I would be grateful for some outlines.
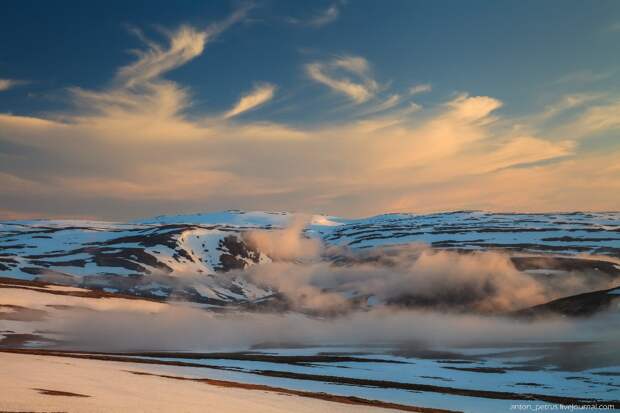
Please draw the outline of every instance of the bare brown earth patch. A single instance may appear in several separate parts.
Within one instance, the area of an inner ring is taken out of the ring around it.
[[[342,355],[329,355],[325,354],[302,356],[273,355],[269,354],[251,352],[207,353],[162,352],[134,352],[130,353],[117,353],[114,355],[131,356],[162,358],[170,358],[222,360],[257,361],[275,363],[298,365],[305,365],[315,363],[334,363],[351,362],[374,363],[401,364],[410,364],[412,363],[402,361],[376,358],[365,358]],[[111,353],[102,353],[106,355]]]
[[[0,338],[0,349],[5,348],[9,348],[20,347],[25,346],[33,342],[39,342],[44,343],[48,345],[52,345],[56,343],[55,341],[40,335],[34,334],[10,333],[2,333],[4,337]]]
[[[85,289],[82,291],[70,291],[50,289],[46,287],[56,285],[62,287],[67,287],[66,285],[54,284],[36,281],[18,280],[4,277],[0,277],[0,288],[12,288],[23,289],[51,294],[86,298],[120,298],[134,300],[139,300],[157,302],[162,302],[164,301],[155,299],[126,294],[111,293],[100,290]]]
[[[460,371],[476,372],[481,373],[499,374],[503,374],[506,373],[506,370],[502,368],[484,367],[458,367],[447,366],[442,368]]]
[[[35,390],[40,393],[45,395],[56,396],[77,397],[92,397],[89,395],[87,395],[76,393],[64,391],[47,389],[37,388],[33,388],[33,390]]]
[[[407,383],[390,381],[319,375],[286,372],[267,370],[256,370],[251,373],[272,377],[288,378],[301,380],[320,381],[328,383],[385,388],[400,389],[414,391],[422,391],[456,395],[470,397],[475,397],[504,400],[537,400],[556,404],[582,406],[599,403],[597,399],[580,398],[565,396],[558,396],[533,393],[519,393],[500,391],[470,389],[466,389],[426,384]],[[620,400],[610,400],[605,402],[613,405],[617,408],[620,408]]]
[[[541,318],[551,316],[587,317],[603,311],[613,309],[620,301],[620,295],[609,293],[620,287],[617,285],[609,289],[583,293],[561,298],[514,312],[510,315],[521,318],[530,319]]]
[[[604,376],[620,376],[620,372],[617,372],[614,371],[610,372],[596,372],[592,373],[592,374]]]

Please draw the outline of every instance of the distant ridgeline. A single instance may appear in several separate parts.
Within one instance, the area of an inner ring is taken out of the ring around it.
[[[253,283],[240,274],[248,267],[271,262],[276,258],[249,242],[245,235],[250,231],[276,231],[287,227],[300,217],[290,213],[228,211],[219,213],[166,216],[126,223],[75,220],[65,221],[41,220],[0,222],[0,277],[75,285],[97,289],[110,293],[130,294],[155,299],[184,299],[214,306],[237,304],[255,305],[278,296],[278,292],[267,286]],[[389,214],[360,219],[347,219],[319,215],[302,217],[306,223],[300,236],[320,241],[325,248],[320,259],[346,266],[346,258],[339,251],[366,251],[377,248],[424,244],[433,248],[462,251],[500,250],[509,253],[517,270],[538,273],[581,270],[598,272],[613,279],[620,275],[620,213],[501,214],[472,211],[460,211],[425,215],[409,214]],[[595,255],[595,259],[584,259],[584,254]]]

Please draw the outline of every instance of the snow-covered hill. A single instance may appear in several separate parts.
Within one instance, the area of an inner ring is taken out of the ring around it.
[[[459,211],[455,212],[424,215],[406,214],[391,214],[351,221],[335,220],[343,224],[338,226],[314,226],[327,243],[360,248],[402,243],[423,242],[439,248],[479,249],[500,248],[520,251],[565,253],[569,254],[582,253],[620,256],[620,213],[615,212],[603,213],[518,214],[506,214],[471,211]]]
[[[59,282],[155,298],[180,298],[216,305],[233,302],[257,302],[275,294],[270,288],[253,284],[230,270],[241,270],[249,266],[269,262],[274,258],[248,243],[244,234],[252,230],[272,231],[285,228],[299,217],[290,213],[228,211],[224,212],[187,215],[163,216],[127,223],[67,220],[62,221],[40,220],[0,222],[0,277]],[[598,261],[602,271],[614,273],[619,270],[612,261],[620,257],[620,213],[500,214],[470,211],[426,215],[408,214],[390,214],[361,219],[346,219],[319,215],[307,217],[303,236],[320,240],[325,245],[357,250],[402,244],[423,243],[442,249],[473,250],[501,249],[522,255],[550,254],[571,256],[586,254],[610,257],[609,262]],[[540,269],[529,260],[516,257],[515,264],[523,270],[534,271]],[[568,267],[573,268],[579,260],[573,260]]]

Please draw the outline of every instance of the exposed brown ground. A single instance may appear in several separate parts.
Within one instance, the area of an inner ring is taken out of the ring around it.
[[[210,353],[163,352],[132,352],[130,353],[100,353],[105,355],[134,356],[162,358],[162,357],[171,358],[224,360],[257,361],[273,363],[290,364],[332,363],[350,362],[373,363],[402,364],[409,364],[403,361],[372,358],[363,358],[344,355],[330,355],[326,354],[302,356],[290,356],[248,352]],[[88,354],[99,354],[91,352]]]
[[[56,396],[77,397],[91,397],[88,395],[64,391],[47,389],[37,388],[33,388],[33,390],[35,390],[42,394],[47,395]]]
[[[42,341],[53,345],[53,341],[44,337],[40,335],[35,334],[19,333],[1,333],[4,337],[0,339],[0,348],[11,348],[24,346],[30,342],[37,341]]]
[[[148,298],[125,294],[111,293],[99,290],[85,289],[82,291],[68,291],[49,289],[48,286],[64,286],[59,284],[54,284],[36,281],[21,280],[3,277],[0,277],[0,288],[14,288],[38,291],[56,295],[72,296],[86,298],[119,298],[135,300],[139,300],[157,302],[162,302],[162,300],[157,300],[152,298]]]

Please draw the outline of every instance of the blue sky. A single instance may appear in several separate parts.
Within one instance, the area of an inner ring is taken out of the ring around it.
[[[0,217],[83,216],[121,219],[148,214],[229,208],[287,209],[353,215],[399,210],[426,211],[467,208],[536,210],[619,209],[618,183],[620,104],[620,3],[616,1],[337,1],[174,2],[6,2],[0,17],[0,181],[7,190],[0,200]],[[166,168],[153,166],[148,159],[169,163]],[[531,186],[514,183],[529,179]]]

